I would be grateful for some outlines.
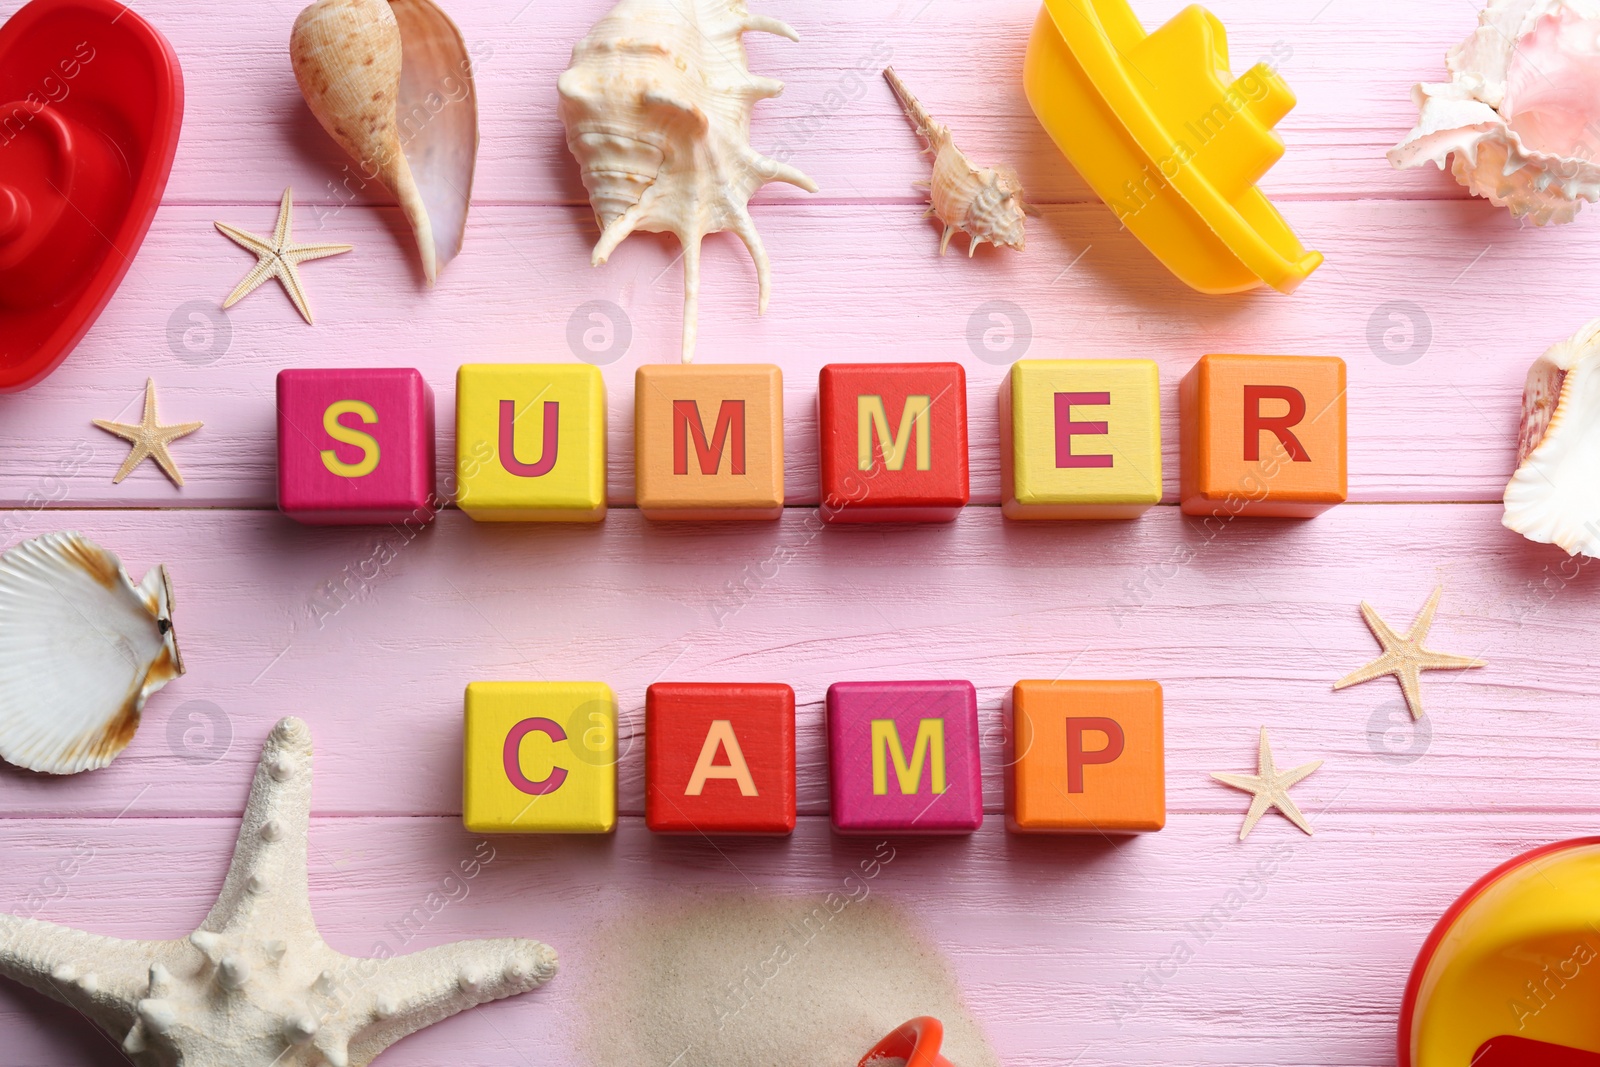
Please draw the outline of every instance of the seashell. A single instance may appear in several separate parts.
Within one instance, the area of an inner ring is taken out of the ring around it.
[[[291,61],[304,98],[324,128],[358,163],[361,179],[378,181],[395,195],[414,233],[429,286],[462,248],[478,149],[477,103],[471,62],[458,27],[430,0],[316,0],[297,17],[291,36]]]
[[[1481,14],[1479,28],[1447,55],[1450,83],[1416,85],[1412,93],[1421,111],[1417,126],[1387,156],[1395,167],[1414,167],[1430,160],[1442,169],[1450,156],[1452,174],[1473,193],[1538,224],[1572,222],[1583,202],[1600,200],[1600,124],[1600,4],[1593,0],[1495,0]]]
[[[1573,337],[1550,348],[1532,367],[1526,381],[1516,471],[1506,489],[1504,525],[1533,541],[1556,544],[1571,554],[1600,558],[1600,322],[1597,318]]]
[[[164,566],[155,567],[136,587],[116,556],[74,532],[58,532],[20,543],[0,556],[0,757],[18,766],[50,774],[70,774],[108,766],[132,739],[148,696],[184,672],[171,620],[172,593]]]
[[[748,31],[763,31],[798,41],[796,32],[780,20],[748,13],[744,0],[621,0],[573,49],[571,66],[559,77],[560,115],[602,233],[591,255],[594,266],[604,264],[615,248],[635,230],[674,234],[683,246],[685,289],[682,361],[691,362],[696,342],[701,240],[708,234],[730,229],[746,244],[757,269],[760,311],[766,310],[770,289],[770,263],[746,204],[767,183],[780,180],[814,193],[817,185],[798,169],[754,151],[749,142],[750,122],[755,102],[781,94],[784,83],[750,73],[742,35]]]
[[[939,252],[943,256],[955,231],[969,234],[969,259],[984,241],[1022,251],[1025,247],[1025,216],[1039,213],[1024,201],[1021,181],[1012,167],[977,168],[954,142],[948,126],[934,120],[890,67],[882,73],[935,158],[930,182],[915,184],[930,191],[930,207],[924,217],[936,217],[944,226]]]

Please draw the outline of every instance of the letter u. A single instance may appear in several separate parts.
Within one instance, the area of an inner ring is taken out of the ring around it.
[[[517,460],[515,445],[516,403],[511,400],[500,400],[499,416],[498,451],[501,464],[511,474],[522,477],[539,477],[551,472],[557,461],[559,437],[559,402],[551,401],[544,402],[542,451],[538,460],[530,465]]]

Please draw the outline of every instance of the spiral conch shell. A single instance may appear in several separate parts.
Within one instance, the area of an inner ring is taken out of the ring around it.
[[[428,285],[461,250],[475,169],[478,142],[477,105],[471,61],[458,28],[431,0],[318,0],[300,13],[291,35],[291,62],[307,104],[330,135],[358,162],[360,179],[380,181],[396,197],[415,235]]]
[[[1022,251],[1025,247],[1025,215],[1038,213],[1024,201],[1021,182],[1012,167],[979,168],[955,145],[949,127],[934,120],[891,68],[884,69],[884,76],[935,158],[931,181],[917,184],[930,190],[930,206],[924,217],[936,217],[944,226],[939,251],[944,256],[954,232],[963,232],[969,235],[969,259],[984,241]]]
[[[1447,55],[1450,83],[1416,85],[1413,94],[1421,110],[1418,125],[1387,156],[1395,167],[1414,167],[1430,161],[1443,168],[1449,156],[1454,177],[1474,193],[1538,224],[1571,222],[1584,202],[1600,199],[1600,12],[1600,0],[1495,0],[1480,16],[1480,27]]]
[[[172,594],[164,567],[154,567],[136,587],[116,556],[77,533],[61,531],[24,542],[0,555],[0,757],[21,767],[52,774],[70,774],[108,766],[131,742],[147,698],[184,671],[171,620]]]
[[[815,193],[817,185],[797,168],[758,153],[750,145],[750,121],[755,102],[781,94],[784,83],[750,73],[742,35],[748,31],[763,31],[798,41],[797,32],[777,19],[750,14],[743,0],[621,0],[573,49],[571,66],[559,77],[560,115],[602,233],[592,253],[593,265],[603,265],[617,246],[635,230],[674,234],[682,244],[685,278],[682,361],[691,362],[696,342],[701,240],[708,234],[731,229],[747,246],[757,269],[760,311],[766,310],[770,291],[770,262],[746,204],[767,182],[782,181]]]
[[[1504,525],[1533,541],[1556,544],[1572,555],[1600,557],[1600,322],[1597,318],[1573,337],[1550,348],[1531,368],[1526,382],[1516,471],[1506,489]]]

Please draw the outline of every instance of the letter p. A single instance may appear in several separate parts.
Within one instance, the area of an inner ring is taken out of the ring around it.
[[[1120,725],[1113,719],[1101,717],[1070,717],[1066,720],[1067,742],[1068,792],[1074,794],[1084,793],[1084,767],[1090,765],[1103,765],[1113,763],[1124,753],[1125,735]],[[1094,751],[1086,751],[1084,747],[1084,735],[1092,732],[1103,733],[1107,739],[1105,746]]]

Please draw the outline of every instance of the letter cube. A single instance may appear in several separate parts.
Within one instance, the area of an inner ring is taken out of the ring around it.
[[[616,826],[616,708],[611,689],[600,683],[473,682],[466,687],[465,700],[463,822],[474,833],[609,833]]]
[[[1161,501],[1163,486],[1159,380],[1157,364],[1148,360],[1026,360],[1015,363],[1000,391],[1000,419],[1002,442],[1003,515],[1013,520],[1133,519]]]
[[[977,830],[983,822],[981,771],[975,688],[965,681],[835,683],[827,692],[827,724],[831,780],[832,824],[843,835],[889,832],[913,834],[964,834]]]
[[[1306,518],[1345,501],[1347,493],[1346,425],[1346,367],[1337,357],[1205,355],[1181,382],[1181,508],[1186,514],[1229,517],[1245,515]]]
[[[740,834],[788,834],[794,830],[796,818],[795,700],[793,688],[782,684],[724,684],[656,683],[648,687],[646,706],[646,823],[652,831],[663,833]]]
[[[1159,831],[1166,820],[1162,691],[1155,681],[1020,681],[1013,687],[1010,772],[1008,784],[1008,827],[1015,832],[1048,833],[1120,834]]]
[[[434,400],[431,388],[416,369],[294,369],[281,371],[277,379],[278,490],[280,510],[299,522],[316,525],[353,525],[432,521],[436,510]]]
[[[606,515],[606,402],[604,381],[597,367],[579,364],[461,365],[457,375],[457,458],[458,504],[475,522],[504,521],[597,522]]]
[[[951,522],[969,501],[966,382],[963,366],[955,363],[910,363],[900,364],[829,364],[820,371],[818,404],[821,516],[826,522]]]
[[[640,513],[653,520],[769,520],[781,517],[784,503],[783,468],[782,381],[780,368],[769,365],[647,365],[637,370],[635,404],[636,491]]]

